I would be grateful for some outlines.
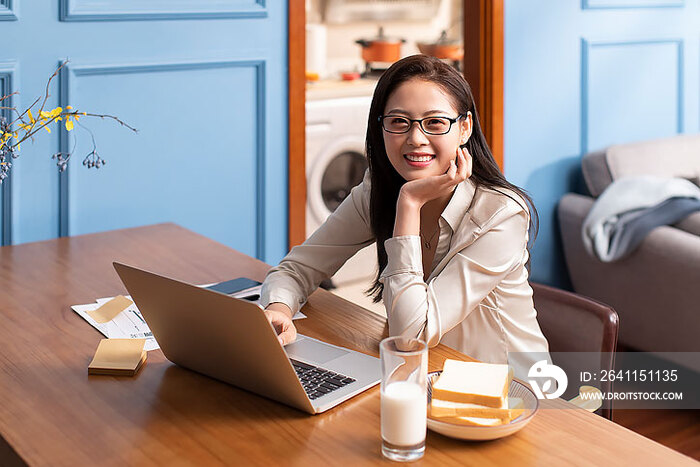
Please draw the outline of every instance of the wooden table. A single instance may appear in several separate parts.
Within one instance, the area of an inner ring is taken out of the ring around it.
[[[259,464],[286,465],[337,464],[350,465],[388,463],[380,454],[379,391],[376,387],[324,414],[312,416],[180,368],[167,361],[159,350],[149,353],[147,364],[136,377],[87,376],[87,366],[102,336],[70,309],[70,305],[93,302],[95,298],[126,292],[110,264],[116,260],[195,283],[209,283],[244,275],[261,280],[269,266],[174,224],[165,224],[0,248],[0,435],[0,465],[179,464]],[[426,454],[418,465],[512,464],[527,465],[594,464],[695,465],[695,461],[598,416],[578,409],[562,410],[541,410],[524,430],[508,438],[489,442],[460,442],[429,432]],[[299,332],[378,356],[378,341],[386,334],[385,321],[378,316],[320,289],[303,310],[309,318],[298,322]],[[461,358],[467,357],[442,345],[430,350],[430,369],[439,368],[446,357]],[[566,402],[558,401],[553,404],[566,407]]]

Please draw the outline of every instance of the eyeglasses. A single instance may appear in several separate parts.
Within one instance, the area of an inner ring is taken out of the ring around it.
[[[420,119],[411,119],[399,116],[387,115],[378,117],[382,127],[387,132],[395,134],[403,134],[408,132],[414,122],[418,122],[421,129],[424,133],[431,135],[441,135],[449,133],[453,124],[463,117],[462,115],[455,118],[431,116]]]

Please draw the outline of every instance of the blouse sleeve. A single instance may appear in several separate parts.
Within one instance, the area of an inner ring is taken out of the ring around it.
[[[369,219],[369,178],[366,173],[363,182],[352,189],[350,194],[315,232],[301,245],[294,247],[282,261],[268,272],[261,291],[261,303],[264,307],[273,302],[285,303],[295,313],[299,310],[309,296],[323,280],[330,277],[351,257],[358,251],[374,241]]]
[[[422,337],[431,346],[437,345],[444,334],[464,320],[495,287],[515,268],[519,266],[526,257],[527,232],[529,221],[526,211],[504,208],[493,216],[492,221],[485,225],[476,240],[456,253],[441,272],[427,284],[423,281],[422,256],[419,236],[401,236],[388,239],[385,244],[389,262],[380,279],[384,285],[383,295],[388,317],[390,335],[402,335]]]

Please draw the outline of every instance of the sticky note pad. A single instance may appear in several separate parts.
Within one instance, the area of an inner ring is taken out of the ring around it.
[[[115,375],[120,375],[133,376],[140,368],[146,360],[147,353],[144,349],[145,339],[102,339],[99,344],[95,354],[88,368],[88,374]]]
[[[133,302],[127,298],[121,295],[119,295],[94,310],[86,312],[98,323],[105,323],[110,321],[120,313],[130,306]]]

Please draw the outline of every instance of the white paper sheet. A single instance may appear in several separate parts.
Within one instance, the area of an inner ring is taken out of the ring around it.
[[[97,299],[97,303],[71,306],[71,308],[96,329],[108,338],[146,338],[144,349],[148,351],[158,349],[159,346],[137,307],[133,303],[109,322],[103,323],[97,323],[87,312],[96,309],[104,303],[110,300],[112,297]],[[128,295],[127,298],[132,299]]]

